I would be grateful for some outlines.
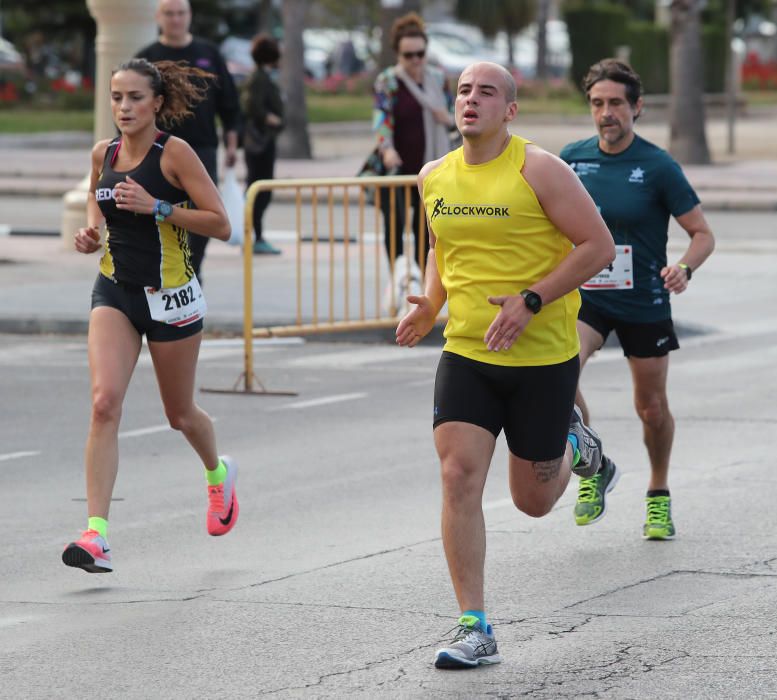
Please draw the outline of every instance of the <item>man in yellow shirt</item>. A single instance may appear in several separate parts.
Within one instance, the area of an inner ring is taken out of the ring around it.
[[[516,507],[534,518],[548,514],[565,489],[572,473],[591,477],[601,467],[601,440],[583,424],[574,402],[579,369],[576,321],[581,298],[576,288],[614,259],[613,240],[591,199],[572,170],[559,159],[507,130],[517,111],[515,83],[504,67],[490,63],[476,63],[466,68],[459,79],[455,107],[456,123],[463,137],[463,147],[424,166],[417,179],[429,222],[431,250],[427,262],[424,295],[407,297],[413,308],[399,323],[396,334],[398,345],[413,347],[429,332],[447,299],[449,316],[444,350],[437,371],[434,402],[434,438],[441,465],[443,491],[442,538],[451,577],[461,612],[458,629],[452,643],[436,652],[437,668],[467,668],[501,661],[484,609],[485,528],[482,510],[482,493],[498,434],[504,429],[509,449],[510,490]],[[613,486],[617,478],[615,464],[604,478]]]

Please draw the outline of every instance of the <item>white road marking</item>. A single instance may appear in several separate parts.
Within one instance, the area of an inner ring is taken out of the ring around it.
[[[352,393],[322,397],[305,401],[293,402],[271,410],[279,410],[298,409],[325,405],[364,398],[369,394],[360,392],[358,393]]]
[[[24,457],[35,456],[42,453],[39,451],[18,451],[20,452],[9,453],[0,455],[0,462]]]

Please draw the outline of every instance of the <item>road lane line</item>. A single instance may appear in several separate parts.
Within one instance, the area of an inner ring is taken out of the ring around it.
[[[0,462],[24,457],[35,456],[42,453],[39,451],[21,451],[17,452],[4,454],[0,454]]]
[[[294,402],[271,410],[279,410],[298,409],[325,405],[364,398],[369,395],[360,391],[359,393],[354,393],[335,395],[304,401]]]

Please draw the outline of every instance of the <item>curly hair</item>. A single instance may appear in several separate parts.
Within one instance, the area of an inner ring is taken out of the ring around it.
[[[428,44],[428,37],[425,31],[425,27],[423,19],[416,12],[410,12],[395,20],[391,29],[391,44],[395,52],[398,52],[400,40],[407,37],[418,37],[423,38]]]
[[[265,33],[255,36],[251,45],[251,55],[257,66],[261,66],[271,64],[275,64],[280,58],[280,51],[278,43],[273,37]]]
[[[642,85],[640,77],[628,64],[612,58],[602,60],[591,66],[582,83],[583,90],[587,98],[590,99],[590,90],[596,83],[606,80],[620,83],[625,85],[626,97],[631,106],[635,106],[642,93]]]
[[[208,81],[217,78],[214,74],[192,66],[184,61],[177,62],[169,61],[150,62],[142,58],[134,58],[119,65],[113,72],[113,75],[120,71],[132,71],[147,78],[154,96],[162,95],[164,99],[157,117],[160,123],[167,127],[174,126],[192,114],[192,108],[206,97],[208,89]]]

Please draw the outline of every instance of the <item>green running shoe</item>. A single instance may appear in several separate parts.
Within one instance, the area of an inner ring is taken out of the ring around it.
[[[620,476],[620,472],[612,460],[603,455],[599,472],[588,478],[581,478],[579,484],[578,499],[574,509],[575,522],[579,526],[594,524],[606,514],[606,494],[613,490]]]
[[[651,540],[665,540],[674,538],[675,534],[675,528],[671,516],[671,496],[649,496],[646,498],[647,510],[647,518],[643,528],[643,538]]]

